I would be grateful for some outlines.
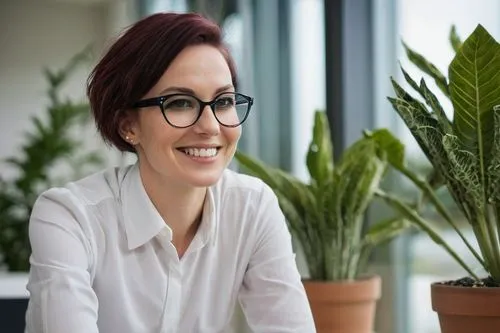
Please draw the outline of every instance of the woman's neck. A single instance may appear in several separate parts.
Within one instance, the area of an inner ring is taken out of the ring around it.
[[[151,201],[158,211],[160,215],[172,230],[173,234],[173,242],[178,248],[179,253],[186,249],[196,232],[200,223],[207,189],[205,188],[187,186],[174,181],[168,181],[160,176],[148,170],[145,172],[141,169],[140,173],[143,185]]]

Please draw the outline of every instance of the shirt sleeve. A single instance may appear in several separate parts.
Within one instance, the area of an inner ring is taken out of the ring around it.
[[[34,206],[29,225],[29,234],[32,251],[30,262],[31,266],[29,276],[29,281],[27,286],[30,296],[26,317],[26,333],[97,333],[97,315],[98,303],[96,295],[92,288],[90,269],[92,256],[91,245],[82,228],[82,224],[88,220],[83,206],[69,190],[61,189],[51,189],[40,196]]]
[[[276,197],[270,188],[265,185],[254,221],[256,236],[256,243],[246,272],[243,281],[239,296],[239,300],[248,323],[254,333],[282,333],[291,332],[312,333],[316,332],[308,300],[296,265],[295,256],[293,252],[290,234]]]

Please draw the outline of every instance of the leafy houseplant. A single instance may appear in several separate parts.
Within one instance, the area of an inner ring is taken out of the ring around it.
[[[82,141],[75,139],[74,130],[88,122],[90,113],[88,105],[75,103],[61,98],[61,90],[67,80],[80,65],[88,60],[90,52],[86,49],[73,57],[64,68],[58,71],[45,70],[44,73],[49,85],[48,94],[50,104],[45,115],[32,117],[33,128],[24,136],[24,142],[18,155],[9,158],[4,161],[16,171],[12,179],[0,179],[0,257],[3,265],[10,271],[27,271],[29,267],[29,258],[31,251],[28,236],[28,223],[33,205],[40,192],[66,180],[58,178],[54,175],[54,168],[61,170],[66,166],[70,171],[70,178],[80,177],[85,167],[100,165],[102,161],[101,157],[95,152],[82,151]]]
[[[301,243],[306,259],[311,279],[324,281],[357,279],[364,271],[366,262],[372,249],[379,244],[390,239],[407,226],[402,219],[391,219],[374,225],[366,232],[365,213],[387,169],[386,153],[380,150],[376,141],[369,137],[363,138],[355,143],[344,152],[338,164],[334,165],[330,134],[325,113],[316,111],[313,137],[307,155],[307,165],[311,178],[311,183],[304,183],[290,174],[280,169],[269,166],[239,151],[235,155],[238,162],[249,173],[260,178],[271,187],[277,196],[282,210],[288,222],[292,235]]]
[[[453,120],[448,119],[437,97],[427,86],[423,78],[418,85],[403,68],[404,80],[419,94],[419,99],[411,95],[392,79],[395,95],[388,99],[411,132],[433,167],[432,182],[410,177],[421,190],[425,198],[460,237],[487,274],[482,278],[457,255],[453,248],[446,243],[432,225],[405,202],[382,191],[377,193],[407,218],[429,234],[431,238],[446,249],[468,273],[472,279],[467,285],[500,287],[500,107],[500,44],[479,24],[469,37],[462,43],[453,28],[449,38],[456,53],[448,68],[448,78],[422,56],[405,45],[410,60],[435,80],[436,84],[453,105]],[[432,288],[433,304],[437,312],[444,311],[446,315],[441,318],[442,332],[497,332],[500,324],[500,303],[480,303],[476,300],[448,297],[452,304],[437,297],[453,289],[444,289],[435,283]],[[477,252],[458,227],[447,208],[436,198],[435,189],[444,184],[473,232],[481,254]],[[443,320],[465,314],[477,320],[469,325],[463,322],[456,324]],[[408,175],[405,166],[400,163],[390,163],[398,170]],[[478,315],[478,304],[482,304],[491,313]],[[500,299],[500,291],[494,290],[496,297],[490,296],[491,301]],[[493,327],[480,326],[488,321]],[[460,309],[452,310],[453,305],[461,305]],[[449,284],[463,284],[464,279]]]
[[[365,222],[365,213],[380,186],[388,165],[389,145],[382,146],[371,136],[365,136],[344,151],[338,162],[334,164],[333,152],[328,121],[324,112],[316,111],[312,141],[309,147],[306,160],[311,179],[309,183],[303,182],[292,175],[278,168],[272,167],[239,151],[235,155],[237,161],[249,173],[260,178],[273,189],[288,223],[291,234],[301,245],[308,265],[310,280],[305,280],[306,289],[312,306],[318,332],[331,332],[325,323],[332,317],[346,319],[345,313],[331,315],[314,304],[312,292],[307,286],[312,282],[321,284],[337,281],[346,286],[362,277],[370,253],[375,246],[389,240],[407,227],[406,220],[399,218],[395,218],[375,224],[368,228]],[[361,322],[371,321],[372,313],[360,315],[339,331],[346,333],[355,332],[372,332],[372,326],[355,326]],[[339,295],[344,293],[334,292],[323,292],[322,288],[319,294]]]

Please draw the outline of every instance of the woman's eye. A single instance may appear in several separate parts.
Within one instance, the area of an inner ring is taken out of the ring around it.
[[[225,98],[221,98],[216,101],[216,106],[219,107],[229,107],[234,106],[235,103],[233,98],[227,97]]]
[[[192,101],[185,99],[176,99],[178,100],[171,101],[167,101],[165,104],[165,108],[168,109],[186,109],[194,107]]]

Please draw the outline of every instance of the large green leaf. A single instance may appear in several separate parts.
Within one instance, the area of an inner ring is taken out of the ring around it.
[[[491,152],[494,136],[493,106],[500,104],[500,46],[495,39],[479,24],[472,34],[466,39],[453,60],[449,68],[450,92],[454,110],[454,133],[458,138],[463,148],[475,155],[479,163],[479,175],[483,188],[487,188],[487,183],[486,169],[492,157]]]

